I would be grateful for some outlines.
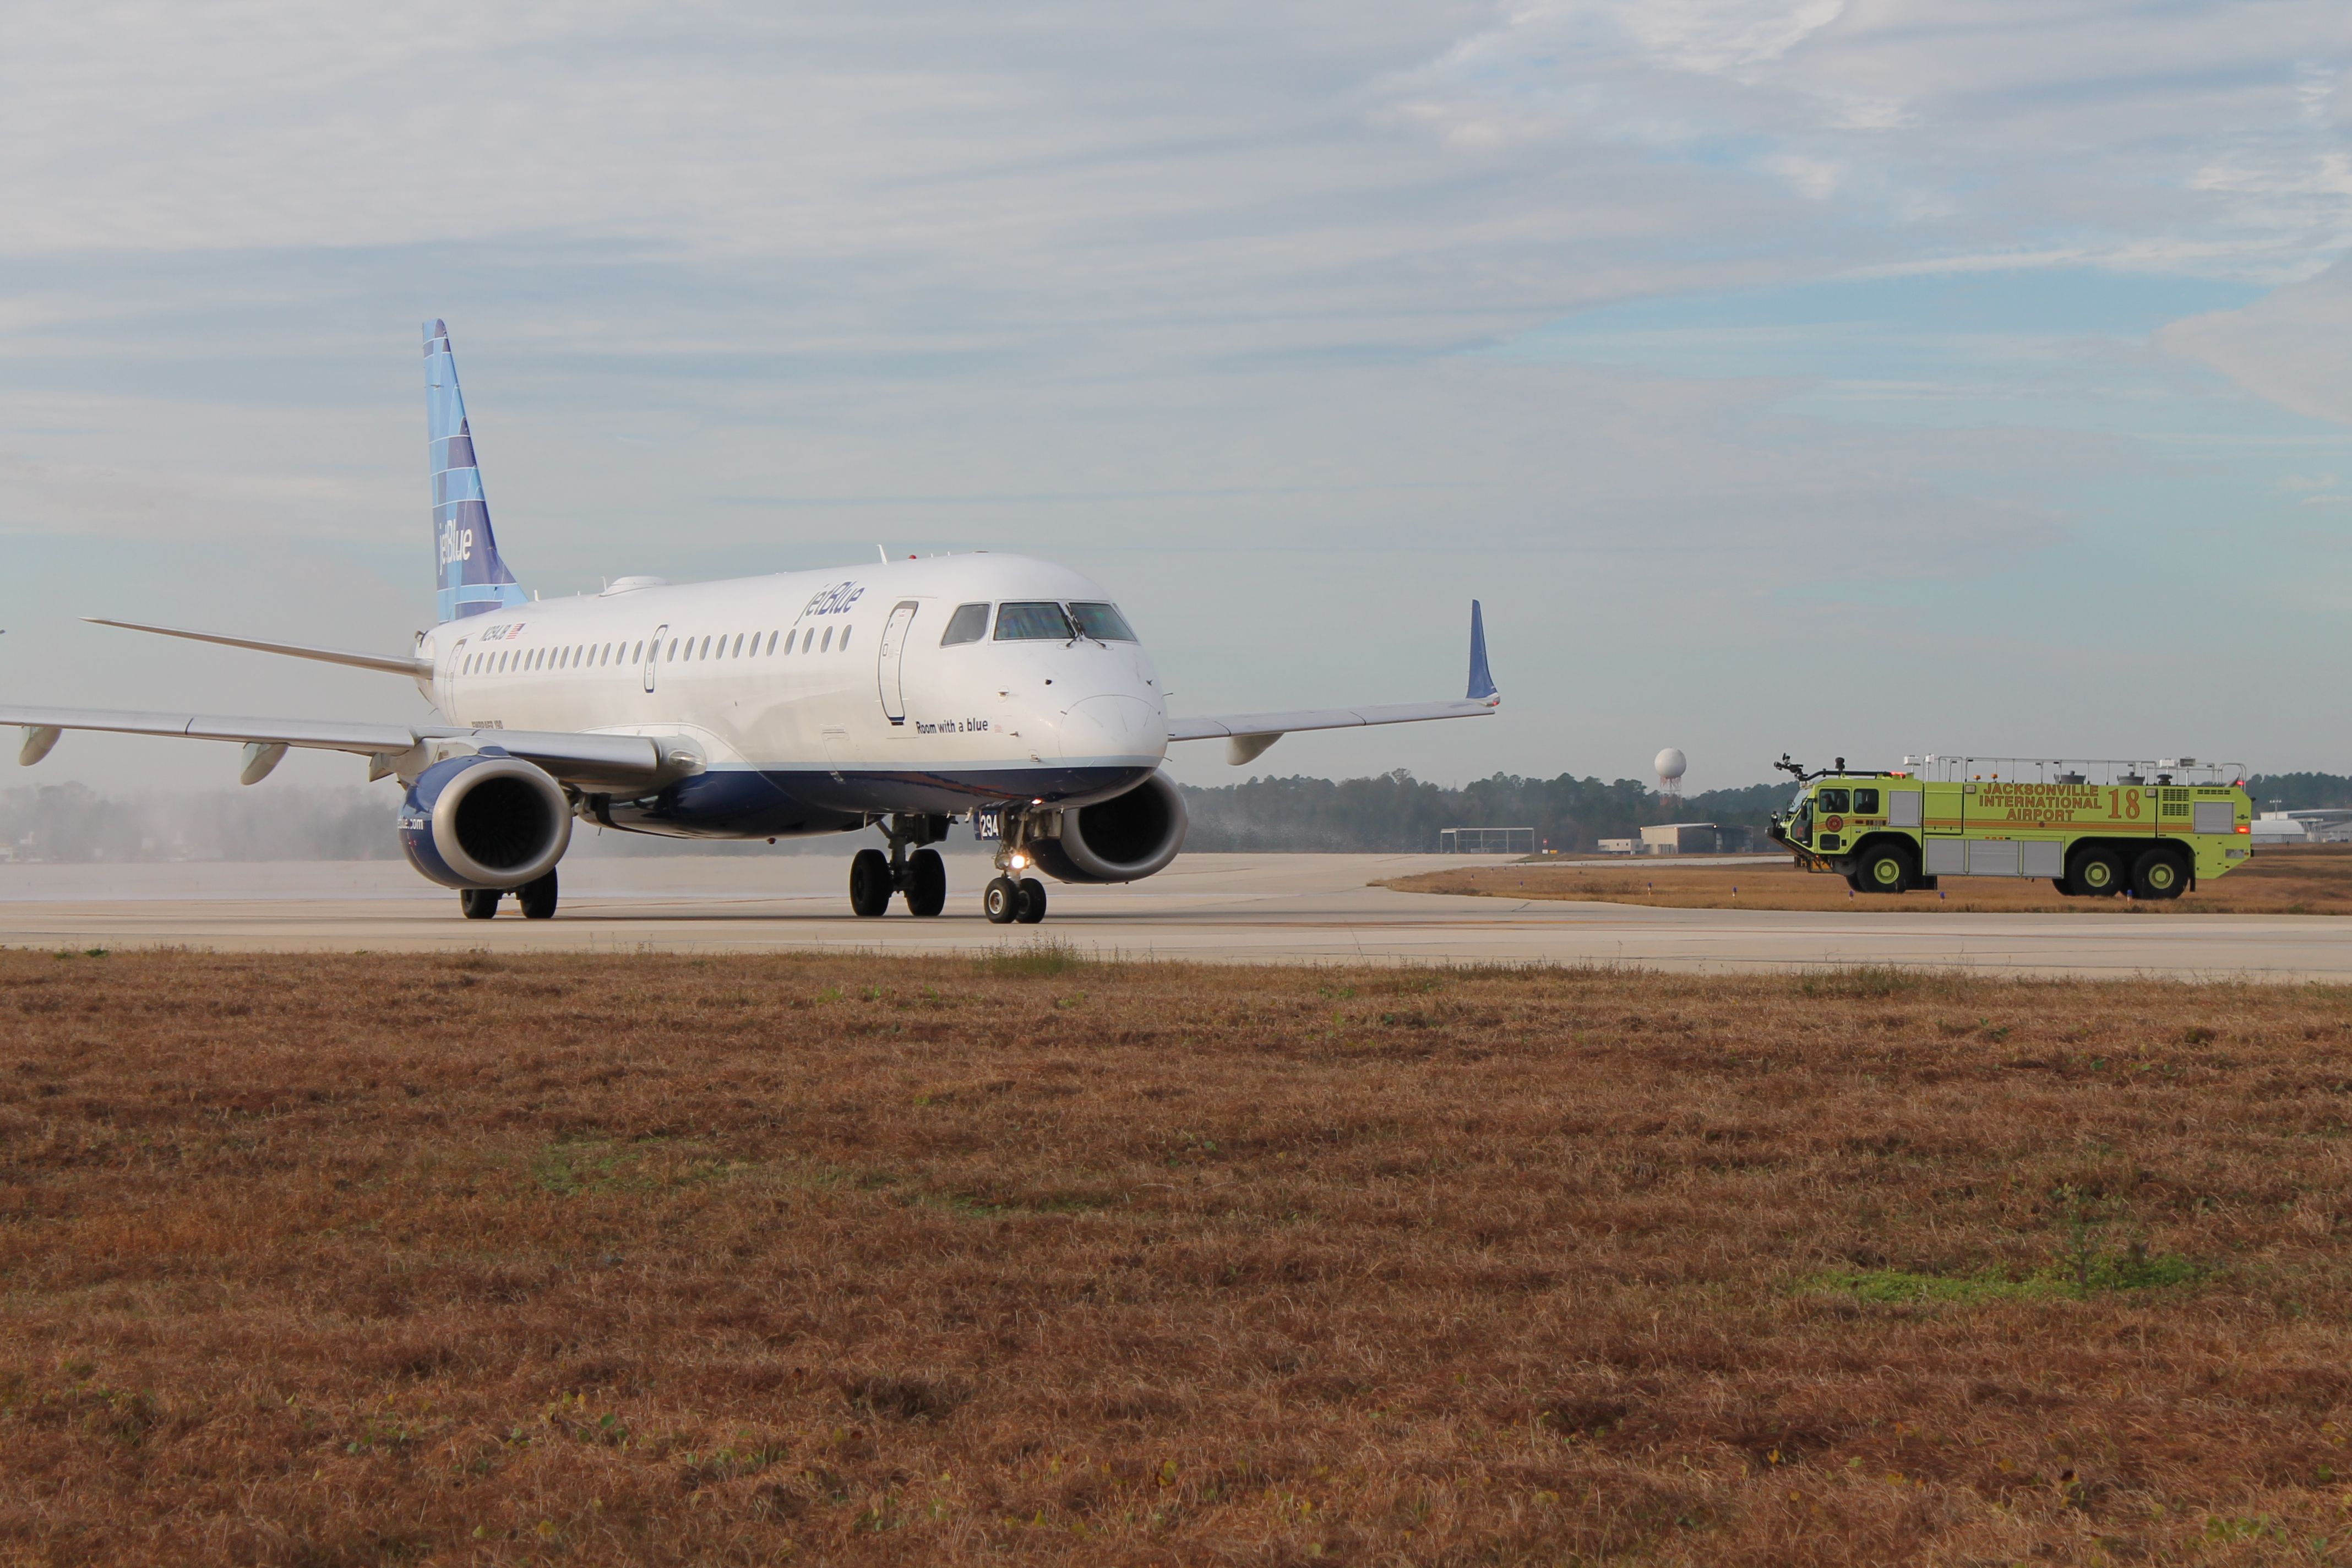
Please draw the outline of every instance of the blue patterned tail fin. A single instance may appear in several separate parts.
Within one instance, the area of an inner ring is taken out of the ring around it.
[[[437,319],[424,327],[429,452],[438,573],[437,616],[444,623],[526,602],[528,596],[499,556],[446,324]]]

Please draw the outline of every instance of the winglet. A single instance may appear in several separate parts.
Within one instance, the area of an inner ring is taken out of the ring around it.
[[[1498,700],[1499,693],[1489,668],[1481,606],[1478,601],[1474,599],[1472,606],[1470,662],[1467,700],[1493,702]]]

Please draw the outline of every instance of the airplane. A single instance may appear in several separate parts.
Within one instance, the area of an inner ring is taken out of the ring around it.
[[[499,552],[446,322],[436,319],[423,332],[437,578],[437,624],[405,654],[380,654],[91,616],[95,624],[404,676],[448,723],[395,723],[0,706],[0,723],[22,726],[21,765],[37,764],[69,730],[241,742],[241,784],[259,784],[294,747],[364,756],[371,782],[394,777],[405,789],[397,830],[406,858],[426,879],[457,891],[465,918],[491,919],[509,891],[527,919],[551,918],[574,819],[629,832],[693,838],[769,839],[881,830],[885,847],[861,848],[849,868],[849,904],[857,916],[882,916],[898,895],[914,916],[939,915],[948,896],[940,844],[959,819],[998,845],[982,910],[994,924],[1043,921],[1047,892],[1036,871],[1067,883],[1130,883],[1162,871],[1181,852],[1188,823],[1182,795],[1161,769],[1170,744],[1222,738],[1233,765],[1248,763],[1287,732],[1492,715],[1498,706],[1478,603],[1472,601],[1469,688],[1463,700],[1173,718],[1140,640],[1108,593],[1078,573],[1042,560],[978,552],[694,584],[625,575],[593,594],[543,601],[525,591]]]

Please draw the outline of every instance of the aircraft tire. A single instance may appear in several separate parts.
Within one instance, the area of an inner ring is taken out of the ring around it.
[[[461,889],[460,896],[461,910],[465,918],[470,920],[488,920],[495,916],[501,895],[498,889]]]
[[[2179,852],[2170,847],[2154,847],[2144,852],[2135,860],[2130,881],[2135,898],[2159,900],[2178,898],[2188,888],[2190,870]]]
[[[995,924],[1013,923],[1017,917],[1023,901],[1016,883],[1010,878],[1000,876],[990,880],[983,892],[983,910],[989,921]]]
[[[879,917],[887,912],[893,892],[889,859],[882,851],[869,847],[859,851],[853,860],[849,879],[849,894],[853,913],[861,918]]]
[[[942,911],[948,894],[947,879],[942,859],[936,851],[926,848],[916,851],[908,859],[905,897],[908,912],[916,917],[935,917]]]
[[[1016,917],[1020,923],[1035,924],[1042,922],[1045,915],[1047,903],[1046,889],[1041,881],[1034,878],[1022,879],[1017,885],[1019,896],[1018,909]]]
[[[556,870],[551,869],[541,877],[516,889],[517,901],[526,918],[531,920],[546,920],[554,917],[558,904],[558,879]]]

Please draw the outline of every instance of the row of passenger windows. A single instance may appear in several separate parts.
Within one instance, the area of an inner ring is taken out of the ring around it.
[[[1084,637],[1104,642],[1134,642],[1139,640],[1116,607],[1106,602],[1007,602],[995,607],[994,641],[1073,641]],[[642,663],[646,657],[646,642],[588,644],[530,650],[481,651],[467,656],[462,673],[468,675]],[[663,662],[778,654],[835,651],[835,627],[802,629],[795,647],[793,633],[715,635],[672,638],[656,651]],[[984,602],[959,605],[950,617],[940,640],[942,647],[978,642],[988,637],[992,606]],[[839,627],[838,649],[849,647],[852,627]]]
[[[814,652],[836,651],[835,626],[809,627],[800,632],[796,645],[792,632],[758,633],[674,637],[654,647],[661,662],[775,655]],[[647,656],[646,640],[625,642],[581,645],[529,650],[481,651],[467,656],[461,673],[468,675],[642,664]],[[838,628],[838,650],[847,650],[854,627],[844,626]]]
[[[1084,637],[1104,642],[1139,640],[1116,607],[1106,602],[1007,602],[996,607],[994,640],[1041,640],[1070,642]],[[961,605],[952,615],[940,642],[944,647],[976,642],[987,637],[991,606],[983,603]]]

